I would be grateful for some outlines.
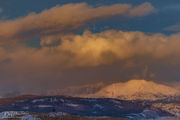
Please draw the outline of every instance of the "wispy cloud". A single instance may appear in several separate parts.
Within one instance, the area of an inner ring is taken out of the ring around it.
[[[164,30],[169,31],[174,31],[179,32],[180,30],[180,24],[175,24],[177,25],[173,25],[166,28],[164,28]]]
[[[132,16],[143,16],[153,12],[156,9],[149,3],[144,3],[138,6],[134,6],[134,7],[129,4],[116,4],[109,6],[92,7],[85,3],[80,3],[76,4],[68,4],[61,6],[56,6],[50,9],[45,10],[40,13],[31,13],[27,16],[11,20],[4,20],[0,21],[0,45],[6,44],[10,44],[29,39],[34,37],[38,37],[49,34],[71,32],[78,29],[83,26],[88,22],[94,22],[99,18],[105,18],[110,17],[115,15]]]

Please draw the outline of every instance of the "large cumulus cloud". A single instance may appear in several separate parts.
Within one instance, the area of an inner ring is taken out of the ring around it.
[[[135,58],[142,58],[142,61],[164,61],[169,62],[173,64],[179,64],[178,60],[179,62],[180,54],[179,56],[180,51],[179,47],[180,41],[179,42],[180,35],[176,34],[168,36],[161,34],[146,34],[142,32],[127,32],[111,30],[110,30],[103,32],[94,34],[88,31],[84,32],[84,34],[82,35],[70,35],[60,36],[56,35],[44,37],[42,38],[41,43],[42,46],[47,49],[48,44],[56,44],[53,42],[57,42],[57,43],[61,42],[62,43],[55,47],[55,51],[61,53],[68,53],[67,60],[66,60],[69,66],[97,66],[105,64],[110,64],[114,62],[121,61],[130,61],[134,59]]]
[[[91,67],[104,65],[108,64],[112,64],[118,62],[124,62],[128,64],[129,62],[133,65],[136,65],[132,62],[136,62],[136,64],[140,64],[142,62],[164,62],[170,64],[179,64],[180,56],[180,47],[179,49],[180,40],[179,42],[180,35],[176,34],[167,36],[162,34],[148,34],[141,32],[135,31],[137,32],[127,32],[110,30],[99,33],[91,33],[90,31],[86,31],[81,35],[72,34],[64,35],[55,35],[45,36],[41,38],[41,48],[33,48],[25,46],[23,47],[18,47],[18,49],[13,49],[1,48],[0,51],[1,59],[1,64],[8,62],[8,66],[21,66],[37,67],[41,68],[42,67],[54,68],[55,67],[67,68],[78,67]]]

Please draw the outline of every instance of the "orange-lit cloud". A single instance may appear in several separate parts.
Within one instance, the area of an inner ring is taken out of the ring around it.
[[[68,33],[81,27],[87,23],[88,22],[96,21],[98,18],[102,18],[109,17],[116,15],[131,16],[143,16],[153,12],[156,9],[149,3],[143,3],[142,5],[136,6],[134,7],[129,4],[116,4],[109,6],[92,7],[85,3],[80,3],[76,4],[68,4],[61,6],[56,6],[50,9],[45,10],[39,13],[30,13],[29,15],[15,19],[11,20],[1,20],[0,23],[0,45],[7,44],[12,44],[17,42],[20,41],[26,40],[34,37],[38,37],[49,34],[60,33]]]
[[[58,41],[58,40],[61,41],[61,44],[51,49],[51,51],[53,50],[58,53],[58,51],[63,54],[65,53],[67,54],[69,58],[67,59],[68,65],[73,66],[96,66],[106,64],[110,64],[117,61],[127,61],[127,60],[135,58],[140,57],[144,60],[146,58],[150,59],[150,61],[155,60],[155,61],[166,60],[169,62],[174,63],[179,63],[178,61],[180,58],[180,50],[178,46],[180,43],[179,39],[180,35],[178,34],[173,35],[169,36],[166,36],[162,34],[154,34],[150,35],[140,32],[126,32],[109,30],[101,33],[95,34],[91,33],[87,31],[81,36],[79,35],[66,35],[62,37],[60,36],[49,36],[41,39],[41,45],[47,44],[51,44]],[[46,47],[44,48],[48,49],[50,48]]]
[[[22,65],[22,70],[26,65],[29,68],[40,68],[47,67],[48,69],[52,69],[60,67],[62,68],[77,67],[90,67],[116,63],[117,62],[126,62],[130,65],[135,65],[134,60],[136,60],[136,65],[142,62],[151,62],[156,61],[158,62],[163,61],[174,64],[179,64],[180,56],[180,47],[179,49],[180,40],[179,42],[180,34],[175,34],[170,36],[166,36],[162,34],[146,34],[142,32],[127,32],[110,30],[103,32],[94,34],[86,30],[83,35],[78,35],[70,34],[62,36],[63,35],[54,35],[41,38],[41,44],[42,48],[32,48],[26,47],[15,50],[7,50],[2,48],[0,49],[1,61],[4,61],[8,59],[12,61],[7,65],[21,68]],[[142,60],[137,61],[139,57]]]

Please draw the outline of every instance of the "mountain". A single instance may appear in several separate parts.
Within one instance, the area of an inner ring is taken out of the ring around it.
[[[26,95],[9,98],[0,98],[0,120],[7,119],[15,119],[17,118],[21,120],[44,120],[48,119],[53,120],[59,119],[74,120],[96,120],[94,119],[103,120],[165,120],[180,120],[180,96],[179,91],[171,87],[150,81],[142,80],[131,80],[127,82],[114,83],[110,85],[99,84],[95,85],[89,85],[77,87],[72,87],[67,89],[63,91],[58,91],[58,92],[66,94],[67,91],[69,94],[68,96],[46,96]],[[77,97],[70,97],[70,93],[73,96],[72,92]],[[55,94],[57,94],[55,90]]]
[[[180,90],[175,88],[174,86],[174,88],[161,84],[150,81],[142,80],[129,80],[131,81],[115,83],[108,85],[103,84],[105,83],[100,83],[89,85],[82,86],[70,87],[67,88],[54,90],[48,91],[46,95],[61,95],[77,97],[90,98],[114,98],[124,100],[151,100],[164,99],[170,97],[179,96],[180,94]]]
[[[167,97],[179,95],[180,91],[176,89],[172,88],[171,87],[156,83],[151,81],[141,80],[130,80],[130,81],[123,83],[115,83],[107,86],[103,88],[99,91],[94,94],[90,94],[84,97],[102,98],[116,98],[126,100],[136,100],[140,99],[145,100],[151,100],[164,99]]]
[[[77,86],[69,87],[61,89],[59,89],[51,90],[47,91],[46,95],[59,95],[72,96],[76,97],[77,96],[84,96],[88,94],[93,94],[105,87],[105,84],[102,82],[95,84],[90,84],[82,86]]]

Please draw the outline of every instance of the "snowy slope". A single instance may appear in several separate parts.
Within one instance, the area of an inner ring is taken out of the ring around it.
[[[41,119],[36,117],[36,116],[30,114],[30,113],[22,111],[4,111],[6,112],[1,112],[0,114],[0,118],[1,120],[6,119],[15,119],[18,120],[16,119],[23,120],[41,120]]]
[[[156,119],[162,117],[162,120],[166,118],[163,117],[166,117],[171,118],[167,120],[175,120],[172,118],[179,120],[180,116],[180,100],[177,96],[177,99],[174,97],[167,99],[151,101],[137,100],[133,100],[127,101],[129,100],[123,100],[107,98],[80,98],[76,97],[54,96],[40,96],[28,98],[27,97],[19,96],[21,97],[9,98],[0,100],[1,105],[0,106],[0,120],[3,119],[1,120],[8,118],[17,118],[17,117],[21,119],[30,118],[42,119],[45,120],[45,118],[43,117],[49,118],[65,116],[71,115],[97,117],[102,117],[104,116],[116,118],[122,117],[120,118],[134,118],[131,120],[139,120]],[[53,109],[58,113],[52,113]],[[21,111],[27,111],[25,112],[20,112]]]
[[[123,83],[115,83],[105,87],[101,89],[101,90],[94,94],[90,94],[83,97],[88,97],[103,98],[101,97],[110,98],[116,98],[128,100],[135,100],[139,99],[150,100],[163,99],[169,96],[172,96],[179,95],[179,90],[177,90],[168,86],[167,86],[160,84],[154,83],[156,82],[141,80],[130,80],[130,81]]]
[[[170,103],[156,103],[152,105],[152,107],[160,109],[170,113],[176,116],[177,118],[178,116],[180,120],[180,104]]]

